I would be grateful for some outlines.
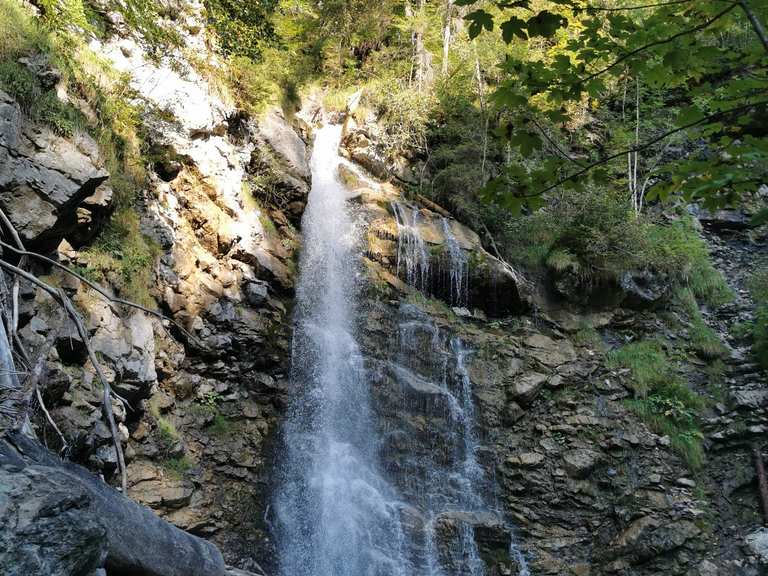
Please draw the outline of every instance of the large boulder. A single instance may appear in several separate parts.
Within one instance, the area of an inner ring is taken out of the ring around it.
[[[95,568],[104,566],[109,573],[149,576],[224,576],[227,572],[221,553],[213,544],[183,531],[156,516],[151,510],[129,499],[80,466],[62,461],[33,440],[19,434],[8,434],[0,443],[0,507],[3,511],[2,522],[8,523],[0,532],[0,538],[10,538],[14,548],[0,547],[0,560],[5,553],[12,562],[24,560],[25,569],[16,573],[26,576],[89,576]],[[21,516],[5,513],[20,510]]]
[[[77,230],[77,240],[87,240],[83,232],[89,228],[89,222],[101,221],[111,202],[111,193],[104,184],[110,174],[103,168],[95,141],[81,132],[67,140],[47,128],[33,124],[25,119],[18,104],[7,93],[0,91],[0,205],[17,229],[25,242],[36,247],[52,248],[64,237]]]
[[[58,471],[32,466],[21,468],[10,465],[0,465],[0,563],[4,576],[88,576],[103,565],[107,552],[105,519],[100,519],[92,509],[92,500],[84,488],[73,484],[67,475]]]

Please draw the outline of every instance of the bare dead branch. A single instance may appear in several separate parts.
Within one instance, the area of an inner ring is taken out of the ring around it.
[[[121,484],[123,492],[127,495],[127,475],[122,447],[111,404],[112,393],[111,388],[102,370],[99,362],[91,345],[87,331],[80,317],[70,299],[63,290],[55,288],[28,272],[0,259],[0,267],[15,275],[20,277],[39,287],[49,294],[63,307],[74,324],[77,331],[85,346],[89,358],[103,389],[102,407],[109,426],[117,456],[118,466],[121,476]]]

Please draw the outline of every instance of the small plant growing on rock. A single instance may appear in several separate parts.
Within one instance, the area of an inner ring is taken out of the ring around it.
[[[701,442],[703,437],[699,429],[699,414],[706,404],[704,399],[688,387],[687,383],[676,373],[659,341],[655,340],[647,340],[629,344],[617,350],[612,351],[608,356],[608,366],[614,368],[628,368],[631,376],[631,384],[635,392],[635,398],[626,401],[628,408],[637,414],[658,434],[669,436],[673,447],[693,470],[700,468],[703,462],[704,454]]]

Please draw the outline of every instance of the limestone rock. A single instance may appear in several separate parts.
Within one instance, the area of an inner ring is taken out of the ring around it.
[[[511,397],[522,404],[526,404],[532,401],[538,392],[544,385],[547,380],[547,376],[536,372],[532,372],[516,378],[510,390]]]
[[[761,528],[745,536],[744,543],[748,550],[753,554],[758,557],[759,561],[764,564],[768,564],[768,528]]]
[[[599,453],[588,449],[574,449],[566,452],[563,455],[564,466],[569,475],[576,478],[585,478],[590,474],[599,461],[601,457]]]

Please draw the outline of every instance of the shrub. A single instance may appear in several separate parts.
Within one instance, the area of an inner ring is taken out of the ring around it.
[[[677,285],[689,287],[696,297],[713,306],[724,304],[733,298],[733,294],[721,273],[715,269],[705,242],[697,231],[693,219],[689,216],[684,216],[670,223],[663,225],[656,224],[645,227],[648,241],[647,253],[645,257],[645,264],[667,274]]]
[[[162,461],[162,465],[169,474],[171,476],[177,479],[181,479],[187,471],[188,471],[193,467],[194,463],[188,456],[185,455],[180,457],[168,458]]]

